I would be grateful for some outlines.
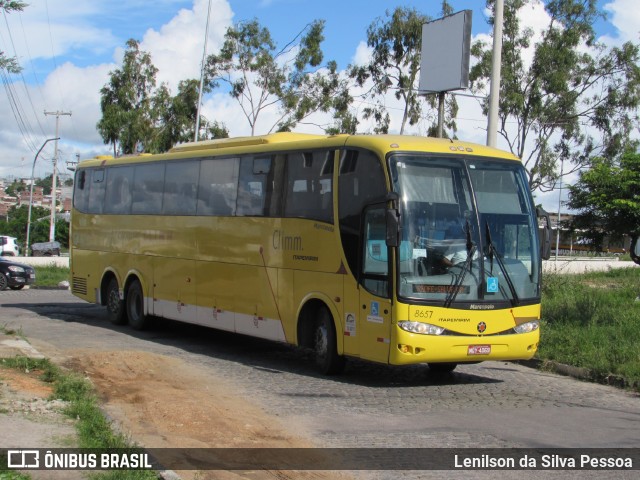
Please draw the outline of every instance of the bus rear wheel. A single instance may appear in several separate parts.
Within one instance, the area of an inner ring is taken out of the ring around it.
[[[314,332],[314,347],[316,363],[321,373],[327,375],[333,375],[341,373],[344,369],[345,365],[345,358],[337,353],[337,338],[331,315],[326,309],[322,309],[319,313]]]
[[[119,325],[126,323],[126,318],[125,313],[124,302],[120,297],[117,280],[115,278],[111,278],[107,287],[106,296],[107,317],[112,324]]]
[[[148,317],[144,312],[144,298],[142,288],[140,283],[138,280],[134,280],[128,287],[126,297],[126,309],[129,325],[136,330],[144,330],[148,325]]]

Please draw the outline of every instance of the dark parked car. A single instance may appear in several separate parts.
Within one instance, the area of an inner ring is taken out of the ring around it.
[[[6,257],[0,257],[0,292],[9,288],[13,290],[21,290],[25,285],[29,285],[35,283],[35,271],[33,267],[10,260]]]
[[[56,241],[52,242],[35,243],[31,245],[32,256],[60,256],[60,243]]]

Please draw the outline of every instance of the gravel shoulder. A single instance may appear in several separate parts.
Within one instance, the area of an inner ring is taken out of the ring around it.
[[[149,448],[302,448],[315,446],[308,441],[289,432],[280,420],[269,415],[245,398],[239,397],[225,380],[177,359],[158,354],[128,350],[98,351],[87,349],[76,349],[61,352],[67,360],[60,366],[81,373],[93,383],[105,413],[115,428],[124,433],[139,445]],[[25,372],[0,367],[0,448],[62,448],[75,446],[74,422],[63,415],[64,402],[49,399],[52,389],[38,378],[40,371]],[[181,471],[173,473],[184,479],[203,479],[278,478],[326,479],[347,478],[336,472],[214,472]],[[23,339],[0,334],[0,357],[41,355]],[[30,472],[33,478],[84,478],[83,472]]]

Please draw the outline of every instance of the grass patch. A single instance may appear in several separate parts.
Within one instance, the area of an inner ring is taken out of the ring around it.
[[[19,356],[0,360],[0,365],[5,367],[19,369],[27,372],[34,371],[42,372],[39,379],[52,384],[53,390],[52,398],[59,399],[69,402],[63,413],[76,420],[76,428],[78,435],[78,447],[85,449],[136,449],[135,445],[125,435],[113,431],[110,424],[100,409],[99,404],[92,387],[88,380],[75,373],[64,371],[47,359],[35,359]],[[149,480],[157,478],[156,472],[147,470],[120,470],[109,472],[92,474],[91,478],[104,480],[113,479],[136,480]],[[9,476],[17,473],[4,471],[0,475],[9,475],[5,477],[10,480],[30,477]],[[0,480],[5,479],[0,476]]]
[[[28,475],[22,474],[22,473],[11,471],[0,471],[0,480],[29,480],[32,478]]]
[[[640,272],[637,268],[612,269],[607,272],[594,272],[577,275],[548,274],[544,276],[542,294],[542,334],[539,358],[586,368],[592,371],[595,377],[602,378],[612,374],[624,377],[628,383],[640,388],[640,345],[637,340],[640,336],[640,302],[634,301],[640,293]]]
[[[7,335],[13,335],[23,339],[25,339],[24,335],[22,331],[22,327],[20,327],[16,330],[10,327],[6,324],[2,325],[0,325],[0,333]]]
[[[57,287],[61,281],[70,281],[70,269],[66,267],[60,267],[52,265],[47,266],[35,266],[36,274],[36,286],[45,287]]]

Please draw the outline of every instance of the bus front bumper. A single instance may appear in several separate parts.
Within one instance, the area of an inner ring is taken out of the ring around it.
[[[539,344],[540,333],[539,329],[529,333],[479,336],[463,335],[422,335],[405,331],[395,326],[391,344],[389,363],[395,365],[402,365],[422,363],[437,363],[441,362],[454,363],[478,362],[492,360],[526,360],[532,358],[536,352]]]

